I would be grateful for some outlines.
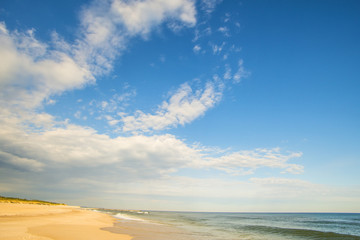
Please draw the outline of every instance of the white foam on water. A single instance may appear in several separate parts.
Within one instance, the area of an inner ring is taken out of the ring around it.
[[[139,218],[138,218],[131,216],[121,213],[118,213],[113,216],[119,219],[127,220],[132,221],[136,221],[147,222],[146,220]]]

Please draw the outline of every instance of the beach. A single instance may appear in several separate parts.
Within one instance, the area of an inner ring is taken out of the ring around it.
[[[49,240],[96,240],[100,239],[109,240],[129,240],[133,238],[129,235],[116,233],[104,230],[113,226],[116,221],[116,219],[110,215],[74,206],[58,205],[45,205],[35,204],[13,203],[0,203],[0,240],[22,240],[26,239]]]
[[[133,211],[110,209],[90,209],[64,205],[53,205],[18,203],[0,203],[0,240],[99,240],[165,240],[169,239],[176,240],[231,240],[235,239],[250,240],[264,240],[268,239],[285,240],[293,240],[314,239],[325,240],[334,239],[351,240],[360,239],[360,214],[356,213],[242,213],[200,212],[178,212],[150,211],[145,213],[141,211]]]

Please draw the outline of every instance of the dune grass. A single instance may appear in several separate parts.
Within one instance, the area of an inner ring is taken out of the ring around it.
[[[8,197],[0,196],[0,203],[23,203],[30,204],[47,205],[65,205],[67,204],[52,202],[40,200],[33,200],[18,198]]]

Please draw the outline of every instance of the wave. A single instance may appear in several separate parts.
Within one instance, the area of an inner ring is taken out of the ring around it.
[[[146,220],[139,218],[138,218],[131,216],[121,213],[118,213],[113,216],[119,219],[127,220],[132,221],[137,221],[146,222]]]
[[[242,226],[240,230],[248,230],[253,231],[264,234],[273,234],[280,235],[288,237],[301,237],[301,239],[309,239],[326,240],[330,239],[353,240],[360,240],[360,236],[349,235],[347,234],[342,234],[331,232],[326,232],[314,230],[303,229],[287,228],[274,227],[266,226],[254,225],[248,226],[250,225],[246,226]]]
[[[360,227],[360,223],[357,222],[343,221],[338,220],[334,221],[325,221],[327,220],[320,221],[317,220],[313,221],[303,221],[308,224],[325,225],[340,225],[338,224],[344,225],[355,226]]]

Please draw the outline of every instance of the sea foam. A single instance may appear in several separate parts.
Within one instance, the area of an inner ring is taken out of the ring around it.
[[[116,218],[130,221],[136,221],[147,222],[146,220],[139,218],[138,218],[131,216],[121,213],[118,213],[113,216],[116,217]]]

